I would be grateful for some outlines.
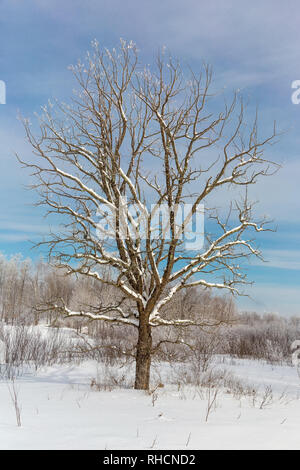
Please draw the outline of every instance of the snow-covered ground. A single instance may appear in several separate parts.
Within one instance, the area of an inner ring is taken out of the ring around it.
[[[94,378],[98,382],[110,372],[109,368],[100,367],[93,361],[83,363],[79,366],[58,366],[46,368],[36,374],[28,373],[17,379],[14,384],[10,381],[0,380],[0,449],[235,449],[300,449],[300,380],[295,368],[286,366],[271,366],[262,362],[225,358],[214,366],[229,371],[259,391],[254,395],[240,396],[238,392],[234,395],[224,388],[219,392],[206,421],[207,409],[216,389],[210,389],[210,401],[208,389],[173,384],[172,371],[165,365],[155,365],[153,373],[153,381],[163,378],[166,385],[150,394],[125,387],[132,380],[132,368],[115,370],[124,387],[100,391],[90,385]],[[15,409],[12,398],[14,394],[13,386],[18,396],[17,400],[21,410],[21,426],[17,427]],[[263,397],[267,389],[266,403],[262,405]]]

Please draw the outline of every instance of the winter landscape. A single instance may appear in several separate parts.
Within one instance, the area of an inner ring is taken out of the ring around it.
[[[152,387],[149,393],[133,390],[133,367],[107,364],[92,360],[86,360],[80,363],[42,366],[36,370],[24,367],[19,379],[2,380],[0,389],[1,403],[1,449],[155,449],[299,449],[299,416],[300,408],[299,377],[290,364],[271,364],[264,360],[234,359],[229,356],[218,356],[202,376],[203,383],[194,384],[195,377],[194,364],[159,362],[154,365]],[[20,412],[19,428],[16,406]],[[164,388],[157,386],[163,382]]]
[[[300,449],[300,432],[299,171],[300,38],[296,15],[276,0],[253,1],[245,14],[243,2],[230,1],[146,2],[63,2],[3,0],[0,4],[0,130],[0,450],[97,450],[117,456],[121,450],[154,452],[166,450],[190,453],[199,450],[258,450]],[[297,12],[300,5],[291,1]]]
[[[94,290],[84,282],[73,283],[61,278],[59,273],[41,264],[33,266],[17,257],[9,261],[2,257],[0,265],[1,297],[4,301],[6,316],[2,315],[0,338],[5,346],[1,374],[0,394],[1,398],[1,449],[191,449],[299,449],[300,378],[289,347],[300,334],[300,318],[285,319],[274,315],[243,314],[236,319],[237,323],[210,333],[191,330],[181,341],[185,344],[172,344],[177,338],[178,331],[170,333],[167,343],[158,349],[152,360],[152,373],[149,391],[133,390],[135,372],[133,355],[135,338],[131,328],[91,323],[80,320],[66,326],[50,312],[38,322],[30,303],[37,304],[40,296],[67,296],[73,304]],[[182,303],[184,313],[197,311],[200,305],[205,305],[206,313],[233,312],[234,306],[230,300],[202,292],[194,293],[187,298],[178,298],[170,308],[171,312]],[[160,331],[154,337],[155,346],[161,341]],[[293,357],[297,357],[297,347]]]

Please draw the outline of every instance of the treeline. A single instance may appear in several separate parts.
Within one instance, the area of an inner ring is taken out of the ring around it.
[[[26,330],[26,344],[23,332],[23,352],[16,352],[16,356],[24,357],[25,346],[30,344],[28,333],[30,327],[40,325],[54,326],[58,329],[63,326],[73,329],[80,339],[75,345],[74,350],[68,358],[87,357],[111,362],[121,357],[133,358],[136,341],[136,332],[134,327],[113,325],[85,319],[64,319],[51,311],[40,312],[38,307],[56,299],[62,299],[70,308],[77,310],[94,308],[97,312],[97,305],[109,305],[111,298],[117,299],[120,294],[112,287],[89,278],[70,276],[42,261],[34,262],[15,256],[9,259],[0,254],[0,317],[3,338],[4,327],[12,326]],[[276,315],[259,315],[255,313],[238,313],[232,297],[216,295],[211,291],[194,288],[180,293],[165,307],[165,318],[192,318],[220,319],[220,327],[201,329],[195,327],[181,328],[169,327],[166,333],[165,327],[154,328],[153,346],[154,354],[157,359],[172,362],[184,362],[192,360],[202,368],[206,367],[216,354],[226,354],[233,357],[263,359],[273,363],[290,362],[291,358],[290,348],[293,341],[300,338],[300,318],[282,318]],[[59,345],[55,343],[52,353],[55,349],[55,358],[59,358]],[[4,340],[8,342],[12,335],[7,333]],[[37,351],[39,341],[35,338]],[[66,349],[62,342],[61,349]],[[10,351],[14,349],[11,344]]]
[[[94,309],[97,313],[97,306],[109,305],[113,297],[115,303],[121,295],[115,287],[81,275],[75,276],[67,276],[62,270],[51,266],[41,260],[34,263],[29,259],[24,260],[19,254],[9,259],[0,254],[0,319],[8,324],[36,324],[42,321],[59,324],[60,320],[53,312],[49,311],[41,314],[39,307],[53,301],[63,300],[68,307],[75,310]],[[186,291],[180,291],[164,309],[164,315],[168,318],[217,318],[226,322],[235,315],[236,311],[234,303],[230,297],[213,295],[212,291],[192,288]],[[88,323],[83,320],[68,319],[66,324],[71,325],[75,323]],[[109,278],[110,274],[108,270],[104,275]]]

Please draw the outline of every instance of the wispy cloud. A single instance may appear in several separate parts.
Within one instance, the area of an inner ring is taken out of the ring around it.
[[[31,241],[32,239],[29,234],[25,233],[0,233],[0,243],[11,244],[11,243],[22,242],[24,241],[25,242]]]
[[[286,249],[268,250],[268,249],[263,251],[263,255],[266,262],[266,264],[256,260],[252,261],[251,266],[263,266],[269,268],[273,268],[293,270],[300,270],[300,250],[290,250]]]

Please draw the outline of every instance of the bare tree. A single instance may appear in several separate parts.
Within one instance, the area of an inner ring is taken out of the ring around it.
[[[209,93],[212,76],[210,67],[204,65],[199,75],[189,71],[187,78],[179,63],[163,52],[158,56],[152,69],[139,65],[136,45],[122,41],[118,50],[101,50],[95,41],[85,63],[71,67],[79,88],[69,102],[46,105],[40,118],[40,131],[35,132],[28,120],[24,120],[27,136],[36,157],[31,163],[21,161],[32,173],[36,180],[32,186],[40,193],[40,204],[47,206],[47,213],[61,214],[63,223],[60,233],[54,233],[44,242],[49,248],[49,257],[69,274],[77,273],[116,287],[120,293],[120,297],[111,296],[110,301],[91,306],[89,311],[74,311],[60,299],[47,307],[69,317],[86,317],[90,319],[130,325],[138,330],[135,389],[149,389],[152,342],[151,329],[158,326],[212,326],[220,324],[224,319],[189,318],[169,319],[163,316],[164,307],[178,291],[194,286],[223,289],[235,294],[246,280],[241,264],[242,259],[251,255],[262,256],[247,233],[266,230],[265,220],[255,220],[246,189],[260,177],[273,174],[275,165],[264,157],[264,149],[276,137],[275,126],[270,137],[259,139],[257,117],[250,127],[245,124],[243,103],[235,94],[230,105],[222,102],[222,111],[216,113],[209,108],[215,109],[217,99]],[[186,248],[186,239],[193,223],[203,204],[214,203],[211,196],[223,187],[240,189],[235,201],[234,192],[222,200],[229,213],[206,207],[207,229],[203,248]],[[166,223],[161,224],[161,206],[167,207]],[[104,268],[110,266],[113,275],[106,277]],[[179,218],[182,205],[189,209]],[[135,213],[128,208],[129,204],[135,208]]]

